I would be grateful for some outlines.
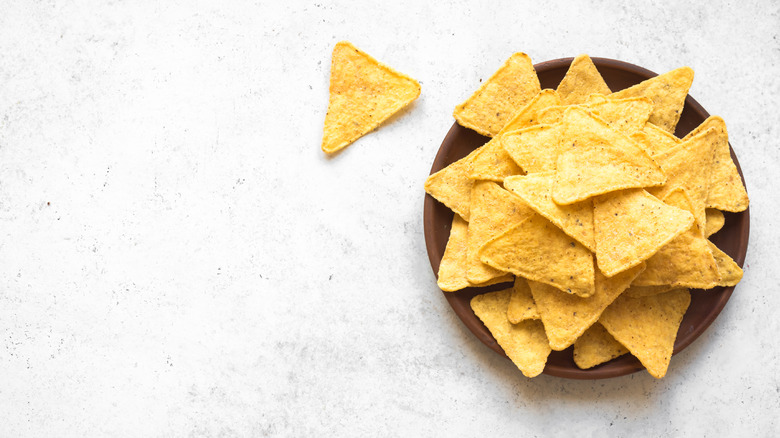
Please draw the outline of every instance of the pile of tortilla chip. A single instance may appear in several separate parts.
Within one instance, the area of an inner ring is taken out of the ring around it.
[[[666,375],[678,329],[691,300],[690,290],[736,285],[742,277],[742,268],[707,239],[724,225],[723,211],[740,212],[749,207],[746,190],[731,158],[725,122],[713,115],[682,139],[673,135],[694,75],[690,67],[679,68],[620,91],[612,92],[587,54],[576,57],[557,89],[542,89],[531,60],[525,53],[512,54],[503,66],[453,113],[458,123],[491,138],[482,147],[427,178],[425,191],[455,212],[450,235],[438,274],[438,284],[444,292],[514,280],[513,288],[479,295],[470,302],[473,310],[524,375],[532,377],[542,373],[551,350],[563,350],[573,345],[574,362],[584,370],[631,352],[654,378]]]

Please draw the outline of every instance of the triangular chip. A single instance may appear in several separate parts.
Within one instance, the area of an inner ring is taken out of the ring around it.
[[[632,134],[631,137],[635,141],[652,157],[675,147],[680,143],[680,139],[651,123],[647,123],[642,130]]]
[[[425,191],[437,200],[458,214],[467,221],[469,221],[471,192],[475,181],[468,177],[468,170],[471,164],[471,161],[478,152],[479,148],[473,151],[467,156],[451,164],[428,177],[425,183]]]
[[[507,317],[511,323],[516,324],[522,321],[530,319],[540,319],[528,282],[524,277],[516,277],[507,311]]]
[[[594,200],[594,226],[596,242],[596,257],[600,270],[609,277],[634,266],[649,258],[670,241],[689,228],[693,223],[694,219],[690,212],[665,204],[642,189],[634,189],[599,197]]]
[[[669,285],[657,286],[636,286],[632,284],[632,285],[622,293],[630,297],[637,298],[648,296],[656,295],[670,291],[677,288]]]
[[[471,300],[471,307],[475,314],[485,325],[510,359],[526,377],[534,377],[541,374],[551,351],[542,324],[537,320],[527,320],[517,324],[511,324],[507,318],[507,311],[512,289],[508,289],[476,296]]]
[[[482,262],[501,270],[536,281],[551,285],[565,292],[581,296],[591,296],[594,292],[594,270],[591,252],[580,243],[568,236],[542,216],[535,214],[520,224],[485,244],[479,253]]]
[[[732,212],[744,211],[748,207],[749,199],[736,166],[731,158],[725,121],[719,116],[710,116],[699,126],[683,138],[683,142],[694,136],[711,128],[716,129],[716,134],[712,139],[714,143],[714,154],[710,176],[710,181],[706,205],[709,207]]]
[[[345,147],[377,127],[391,116],[416,99],[420,94],[420,84],[415,80],[379,62],[350,43],[343,41],[336,44],[333,51],[330,80],[330,95],[327,114],[325,118],[322,150],[327,153],[333,153]]]
[[[681,115],[686,97],[693,80],[694,72],[690,67],[682,67],[644,81],[636,85],[611,94],[608,98],[647,97],[653,101],[654,109],[648,121],[673,134]]]
[[[588,369],[600,364],[606,362],[629,352],[628,350],[611,336],[602,325],[598,323],[594,323],[582,336],[575,341],[573,352],[573,358],[576,365],[582,369]]]
[[[594,323],[598,320],[603,310],[613,302],[631,283],[634,278],[644,269],[644,265],[640,265],[609,278],[603,276],[600,272],[596,271],[595,276],[595,293],[590,297],[584,298],[564,293],[557,289],[539,282],[529,281],[530,288],[552,349],[559,351],[570,346]]]
[[[587,105],[588,109],[601,119],[605,121],[610,127],[627,135],[630,135],[642,129],[646,124],[653,109],[653,105],[650,99],[642,97],[632,97],[634,98],[616,99],[605,99],[604,101],[591,103]]]
[[[724,226],[725,222],[725,217],[723,213],[719,210],[710,208],[705,209],[706,218],[705,235],[707,238],[716,233]]]
[[[485,286],[513,280],[511,275],[505,275],[501,277],[495,278],[483,284],[474,284],[469,282],[467,278],[467,265],[466,261],[467,253],[467,223],[459,215],[455,214],[453,218],[449,239],[439,266],[437,284],[444,292],[453,292],[467,287],[478,286]]]
[[[662,378],[666,373],[673,351],[674,344],[681,321],[691,301],[690,293],[685,289],[679,289],[662,294],[640,298],[620,297],[602,313],[599,321],[615,339],[627,348],[646,368],[653,377]]]
[[[556,161],[556,174],[553,186],[553,199],[556,203],[566,205],[585,200],[593,196],[623,189],[663,185],[666,179],[661,169],[643,149],[627,136],[612,129],[604,122],[582,108],[570,107],[565,113],[563,122],[564,132],[561,151]]]
[[[560,142],[562,134],[561,125],[539,125],[506,133],[500,136],[501,146],[518,165],[527,173],[541,172],[555,170],[556,162],[560,149]]]
[[[720,286],[735,286],[741,279],[743,275],[743,271],[730,256],[721,250],[714,244],[708,241],[709,247],[712,252],[717,264],[721,279],[719,285]]]
[[[490,181],[476,181],[471,195],[470,218],[468,226],[468,234],[467,277],[471,283],[482,283],[497,277],[503,277],[505,273],[482,263],[478,256],[478,250],[491,239],[503,233],[531,216],[534,212],[522,199]]]
[[[595,252],[595,241],[593,223],[593,203],[589,200],[569,205],[559,205],[552,201],[551,192],[554,172],[543,172],[520,176],[507,177],[504,181],[504,187],[518,196],[535,211],[546,218],[561,229],[564,233],[576,239],[590,250]]]
[[[591,93],[609,94],[611,91],[598,71],[595,65],[588,55],[583,54],[576,57],[572,62],[566,74],[559,84],[557,90],[561,98],[563,104],[569,105],[583,103],[587,98]]]
[[[479,88],[475,93],[464,102],[456,107],[453,115],[460,125],[474,130],[483,135],[491,137],[497,134],[501,129],[513,116],[519,110],[541,91],[540,83],[530,58],[524,53],[515,53],[486,81]]]

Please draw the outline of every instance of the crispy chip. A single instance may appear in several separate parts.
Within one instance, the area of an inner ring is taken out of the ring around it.
[[[535,213],[521,198],[503,189],[498,184],[488,181],[476,181],[471,195],[470,218],[468,230],[467,278],[472,283],[482,283],[497,277],[505,276],[505,273],[482,263],[478,257],[478,251],[485,243],[523,221]]]
[[[470,179],[467,171],[473,158],[478,152],[478,148],[465,157],[451,164],[428,177],[425,183],[425,191],[440,202],[468,221],[470,213],[470,202],[471,192],[474,184],[474,180]]]
[[[584,332],[582,336],[575,341],[573,352],[573,359],[577,366],[582,369],[587,369],[608,361],[627,353],[629,352],[625,347],[614,339],[601,324],[597,322]]]
[[[563,116],[566,110],[572,106],[568,105],[556,105],[545,108],[539,112],[539,124],[553,125],[559,123],[563,120]],[[578,107],[587,108],[585,105],[575,105]]]
[[[530,288],[526,279],[522,277],[516,277],[507,311],[507,318],[511,323],[516,324],[522,321],[530,319],[541,319],[532,296]]]
[[[666,373],[673,351],[674,344],[681,321],[691,301],[690,293],[683,288],[662,294],[640,298],[621,296],[601,314],[599,321],[616,340],[627,348],[646,368],[653,377],[662,378]]]
[[[330,80],[330,95],[328,109],[325,119],[322,150],[327,153],[333,153],[345,147],[377,127],[383,122],[416,99],[420,94],[420,84],[415,80],[380,63],[369,55],[361,51],[348,42],[343,41],[336,44],[333,51]]]
[[[681,115],[686,97],[693,80],[694,72],[688,67],[682,67],[644,81],[639,84],[611,94],[608,98],[647,97],[653,101],[654,109],[648,121],[667,131],[673,133]]]
[[[593,93],[610,94],[611,90],[607,85],[588,55],[584,54],[576,57],[572,62],[566,74],[559,84],[557,90],[562,102],[567,105],[576,104],[585,102],[588,96]]]
[[[500,136],[500,143],[502,147],[517,164],[527,173],[543,172],[555,169],[555,163],[560,150],[561,124],[556,125],[539,125],[506,133]]]
[[[542,90],[530,57],[524,53],[515,53],[486,81],[479,88],[475,93],[464,102],[456,107],[453,115],[460,125],[474,130],[483,135],[491,137],[498,133],[510,118]]]
[[[596,257],[599,269],[606,275],[610,277],[648,259],[662,247],[690,227],[694,220],[693,216],[687,211],[665,204],[642,189],[633,189],[599,197],[594,200],[594,226],[596,242]]]
[[[606,123],[581,108],[572,107],[566,110],[563,123],[564,127],[563,146],[556,162],[556,174],[553,186],[553,199],[556,203],[566,205],[581,201],[597,195],[628,188],[655,186],[664,184],[666,177],[656,163],[630,138],[608,127]]]
[[[507,355],[526,377],[535,377],[543,371],[548,357],[551,351],[542,324],[536,320],[527,320],[517,324],[511,324],[507,318],[507,311],[512,289],[508,289],[476,296],[471,300],[471,306],[476,316],[480,318]]]
[[[717,209],[707,208],[705,211],[706,216],[705,235],[707,238],[716,233],[724,226],[725,222],[725,217],[723,213]]]
[[[632,284],[632,285],[622,293],[633,298],[638,298],[655,295],[667,292],[677,288],[669,285],[655,286],[636,286]]]
[[[609,278],[605,277],[596,270],[595,277],[595,293],[590,297],[584,298],[562,292],[556,288],[534,281],[529,281],[530,288],[552,349],[558,351],[563,350],[571,345],[594,323],[598,320],[601,314],[630,284],[637,275],[644,269],[644,265],[640,265]]]
[[[479,253],[482,262],[506,272],[551,285],[565,292],[581,296],[591,296],[594,292],[594,270],[591,252],[581,244],[568,236],[542,216],[535,214],[523,222],[485,244]]]
[[[735,286],[741,279],[743,275],[743,271],[730,256],[722,251],[714,244],[708,241],[711,252],[712,252],[717,264],[721,279],[719,285],[722,286]]]
[[[627,135],[630,135],[642,129],[646,124],[653,109],[653,105],[650,99],[642,97],[632,97],[634,98],[616,99],[606,99],[603,101],[591,103],[587,105],[588,109],[607,123],[610,127]]]
[[[520,176],[514,176],[504,179],[504,187],[521,198],[534,210],[560,228],[563,232],[576,239],[590,250],[595,252],[595,241],[593,223],[593,203],[589,200],[569,205],[559,205],[552,201],[551,192],[554,172],[543,172]]]
[[[446,248],[439,267],[437,284],[443,291],[448,292],[456,291],[467,287],[478,286],[486,286],[512,280],[511,276],[507,275],[494,279],[482,284],[474,284],[469,282],[467,278],[467,266],[466,262],[467,252],[467,223],[459,215],[455,214],[453,220],[449,238]]]
[[[647,123],[642,130],[632,134],[631,137],[635,141],[652,157],[675,147],[680,143],[680,139],[651,123]]]

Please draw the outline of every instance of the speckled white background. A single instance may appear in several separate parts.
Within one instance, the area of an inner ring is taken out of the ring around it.
[[[780,55],[780,6],[774,1],[687,2],[647,1],[632,9],[620,1],[541,2],[447,1],[342,2],[41,2],[0,0],[0,436],[611,436],[773,436],[780,427],[780,384],[778,215]],[[751,202],[751,236],[744,279],[721,316],[697,342],[673,359],[667,377],[659,382],[643,372],[606,381],[573,381],[543,376],[529,380],[474,338],[456,318],[436,286],[425,251],[422,228],[423,184],[441,141],[452,122],[451,111],[513,51],[527,51],[536,62],[583,53],[620,59],[660,72],[687,64],[697,71],[691,94],[710,112],[724,117],[747,179]],[[342,38],[422,82],[422,96],[410,110],[330,160],[320,151],[331,49]]]

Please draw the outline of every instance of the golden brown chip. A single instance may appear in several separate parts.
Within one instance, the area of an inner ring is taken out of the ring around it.
[[[601,119],[605,121],[610,127],[627,135],[630,135],[642,129],[645,125],[653,109],[653,105],[649,98],[641,97],[633,97],[622,99],[608,99],[598,102],[594,102],[587,105],[588,109]]]
[[[507,318],[507,310],[512,289],[508,289],[476,296],[471,300],[471,306],[476,316],[480,318],[507,355],[526,377],[535,377],[543,371],[548,357],[551,351],[542,324],[537,320],[525,320],[518,324],[511,324]]]
[[[566,110],[572,106],[568,105],[555,105],[542,109],[539,113],[539,124],[553,125],[559,123],[563,120],[563,116]],[[586,105],[576,105],[577,107],[586,108]]]
[[[464,102],[456,107],[453,115],[460,125],[474,130],[483,135],[493,137],[511,119],[513,115],[541,91],[539,81],[530,58],[524,53],[515,53],[486,81],[479,88],[475,93]]]
[[[467,253],[467,223],[459,215],[455,214],[453,220],[449,238],[446,248],[439,267],[437,283],[441,290],[448,292],[456,291],[467,287],[478,286],[485,286],[513,280],[511,275],[505,275],[501,277],[495,278],[483,284],[474,284],[469,282],[467,278],[467,265],[466,261]]]
[[[530,288],[526,279],[522,277],[516,277],[507,311],[507,318],[511,323],[516,324],[522,321],[530,319],[540,319],[540,317],[532,296]]]
[[[717,209],[707,208],[705,211],[706,216],[705,235],[707,238],[716,233],[724,226],[725,222],[725,217],[723,213]]]
[[[709,246],[715,258],[721,278],[719,286],[735,286],[741,279],[743,275],[743,271],[730,256],[722,251],[714,244],[708,241]]]
[[[593,203],[589,200],[569,205],[559,205],[553,202],[551,194],[554,172],[542,172],[521,176],[507,177],[504,181],[504,187],[518,196],[534,210],[560,228],[563,232],[576,239],[591,251],[595,251],[595,241],[593,223]]]
[[[607,276],[612,276],[648,259],[662,247],[691,226],[694,220],[693,216],[687,211],[665,204],[642,189],[632,189],[599,197],[594,200],[594,226],[596,242],[596,257],[600,270]]]
[[[468,170],[472,160],[479,150],[478,148],[465,157],[451,164],[428,177],[425,183],[425,191],[440,202],[468,221],[470,213],[470,199],[474,181],[468,177]]]
[[[573,358],[576,365],[582,369],[588,369],[600,364],[606,362],[629,352],[628,350],[611,336],[601,324],[597,322],[587,329],[582,336],[575,341],[573,352]]]
[[[584,54],[576,57],[572,62],[566,74],[559,84],[557,90],[562,102],[567,105],[574,104],[584,103],[591,93],[610,94],[611,90],[607,85],[588,55]]]
[[[675,147],[680,143],[680,139],[651,123],[647,123],[642,130],[632,134],[631,137],[635,141],[652,157]]]
[[[502,134],[500,138],[500,143],[502,147],[517,164],[527,173],[541,172],[555,170],[555,163],[560,150],[561,124],[556,125],[539,125]]]
[[[681,321],[691,301],[690,293],[685,289],[679,289],[662,294],[640,298],[632,298],[624,295],[620,297],[603,312],[599,321],[616,340],[627,348],[646,368],[653,377],[662,378],[666,373],[673,351],[674,344]]]
[[[640,265],[609,278],[605,277],[598,271],[595,272],[595,293],[590,297],[584,298],[562,292],[554,287],[537,282],[529,281],[530,288],[552,349],[558,351],[563,350],[571,345],[594,323],[598,320],[601,314],[631,283],[636,276],[644,269],[644,265]]]
[[[383,122],[413,101],[420,95],[420,85],[417,81],[382,64],[350,43],[343,41],[336,44],[333,51],[330,80],[330,95],[327,114],[325,118],[322,145],[322,150],[327,153],[333,153],[345,147],[377,127]]]
[[[636,286],[632,284],[623,294],[633,298],[638,298],[655,295],[667,292],[676,289],[675,287],[669,285],[657,286]]]
[[[612,93],[608,98],[647,97],[653,101],[654,109],[648,121],[667,131],[673,133],[681,115],[686,97],[693,80],[694,72],[688,67],[682,67],[649,79],[626,89]]]
[[[580,243],[568,236],[542,216],[535,214],[523,222],[485,244],[479,253],[481,261],[493,267],[528,279],[545,283],[568,293],[580,296],[591,296],[594,292],[594,270],[591,252]]]
[[[491,239],[501,234],[534,214],[533,210],[520,198],[490,181],[476,181],[472,190],[470,212],[470,220],[468,226],[467,278],[472,283],[483,283],[494,278],[505,276],[505,273],[482,263],[478,256],[478,250]]]

